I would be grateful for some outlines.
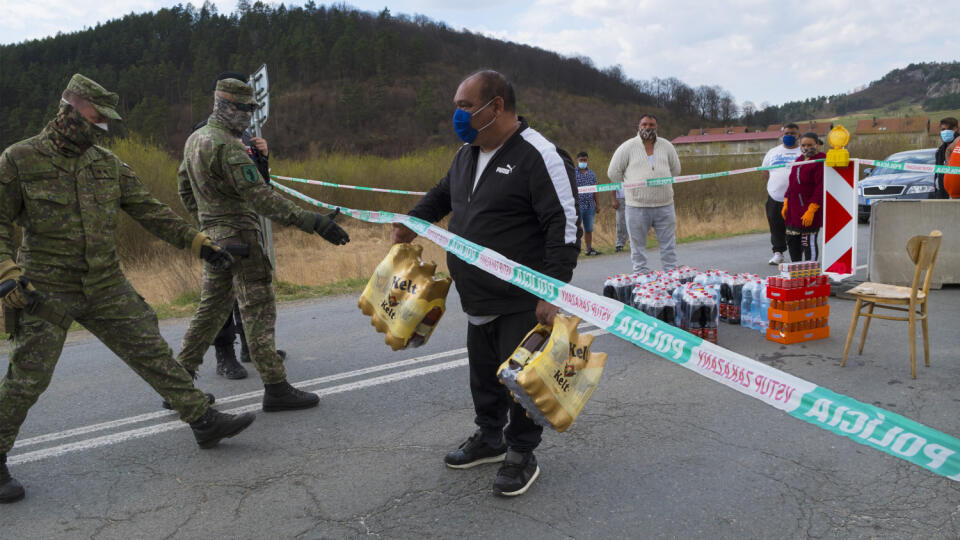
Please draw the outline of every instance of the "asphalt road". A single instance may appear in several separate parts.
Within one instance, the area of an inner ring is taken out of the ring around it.
[[[462,471],[444,468],[442,457],[473,431],[465,355],[466,320],[452,291],[448,311],[430,342],[419,350],[392,352],[361,314],[352,295],[284,305],[279,310],[278,335],[291,381],[322,396],[319,409],[259,415],[250,429],[213,450],[199,451],[188,428],[159,407],[159,398],[98,341],[81,332],[71,335],[51,386],[34,407],[10,456],[12,470],[29,491],[24,502],[0,507],[0,538],[451,538],[960,538],[960,484],[807,424],[611,336],[598,336],[593,349],[610,353],[601,384],[584,413],[567,433],[546,432],[538,454],[542,476],[525,496],[508,500],[491,495],[495,464]],[[830,389],[885,408],[951,434],[960,435],[956,386],[960,378],[960,343],[955,322],[960,315],[960,289],[952,287],[931,295],[933,367],[919,367],[917,380],[910,379],[905,324],[874,322],[865,354],[838,366],[853,302],[831,298],[831,338],[789,347],[765,341],[760,333],[722,324],[719,344]],[[763,234],[679,246],[681,263],[768,275],[769,248]],[[212,349],[201,371],[200,387],[217,395],[221,410],[258,410],[261,386],[255,372],[241,382],[216,377]],[[581,259],[573,283],[598,292],[604,276],[629,270],[628,255]],[[185,319],[163,323],[163,336],[177,349],[185,329]]]

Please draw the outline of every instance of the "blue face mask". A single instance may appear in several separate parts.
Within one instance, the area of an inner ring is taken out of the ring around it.
[[[479,129],[474,129],[471,124],[471,120],[472,116],[478,113],[488,106],[496,98],[492,98],[490,101],[472,113],[466,111],[460,108],[456,108],[452,119],[454,130],[460,139],[467,144],[472,144],[476,139],[480,131],[490,126],[496,119],[496,117]]]
[[[796,141],[797,141],[796,137],[792,135],[784,135],[782,139],[784,146],[788,147],[792,147],[796,145]]]
[[[588,165],[588,163],[586,162],[578,162],[578,167],[581,169],[587,169]]]
[[[944,143],[949,143],[953,141],[956,137],[956,133],[952,130],[942,130],[940,134],[942,139]]]

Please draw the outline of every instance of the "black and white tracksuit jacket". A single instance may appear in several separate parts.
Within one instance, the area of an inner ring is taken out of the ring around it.
[[[451,213],[449,231],[482,246],[494,250],[512,260],[564,282],[571,280],[579,252],[580,219],[576,203],[577,192],[573,163],[569,155],[526,124],[522,117],[520,127],[492,157],[473,190],[479,147],[464,145],[459,149],[445,177],[427,193],[409,214],[433,223]],[[509,314],[535,309],[537,301],[535,296],[448,253],[447,261],[465,313],[476,316]]]

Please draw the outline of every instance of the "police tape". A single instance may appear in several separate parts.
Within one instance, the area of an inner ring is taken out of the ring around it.
[[[578,187],[578,193],[587,193],[604,192],[641,187],[657,186],[723,177],[760,171],[766,171],[783,168],[789,168],[816,163],[823,163],[823,159],[766,166],[761,166],[718,172],[690,175],[653,178],[640,181],[620,183],[612,183]],[[426,192],[380,188],[376,188],[341,184],[323,181],[276,175],[270,175],[274,179],[329,187],[409,195],[424,195]]]
[[[789,168],[823,162],[823,159],[794,162],[776,165],[752,167],[719,172],[655,178],[637,181],[618,183],[601,184],[593,186],[582,186],[578,188],[578,193],[588,193],[614,191],[622,189],[628,189],[640,187],[658,186],[730,176],[760,171],[766,171],[783,168]]]
[[[279,183],[277,189],[312,205],[333,210],[338,209],[344,214],[365,222],[402,224],[468,263],[559,307],[604,330],[641,348],[825,430],[907,461],[955,481],[960,481],[960,440],[954,437],[889,411],[834,392],[712,343],[665,323],[622,303],[578,288],[545,275],[423,220],[403,214],[351,209],[321,202]]]
[[[351,189],[365,191],[380,192],[396,194],[411,195],[425,195],[425,192],[400,190],[394,189],[366,187],[335,183],[322,181],[276,175],[269,175],[274,179],[330,187],[346,189]]]
[[[941,174],[960,174],[960,167],[943,165],[937,165],[876,160],[857,158],[851,158],[851,161],[856,161],[863,165],[870,165],[876,167],[894,169],[902,171],[921,172]]]

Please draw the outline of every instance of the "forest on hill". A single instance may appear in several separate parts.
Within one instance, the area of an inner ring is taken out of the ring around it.
[[[477,69],[492,68],[508,74],[517,89],[519,111],[532,125],[567,148],[615,146],[634,133],[639,113],[649,111],[660,115],[663,135],[683,134],[691,125],[733,122],[739,112],[732,95],[718,86],[691,87],[674,78],[631,80],[617,66],[601,69],[585,57],[567,57],[538,48],[494,39],[466,31],[456,31],[430,18],[358,11],[342,5],[271,6],[242,0],[234,13],[222,14],[209,2],[198,8],[189,3],[149,13],[131,14],[82,31],[0,47],[0,145],[5,146],[36,133],[56,110],[59,95],[71,75],[80,71],[120,94],[124,125],[114,127],[121,136],[131,130],[175,152],[181,147],[192,126],[210,113],[212,80],[223,70],[253,71],[266,62],[270,74],[271,114],[265,133],[274,146],[293,156],[330,150],[395,156],[416,148],[457,143],[449,127],[453,94],[460,79]]]
[[[859,111],[887,107],[894,111],[904,104],[920,104],[925,111],[960,109],[960,62],[950,62],[942,63],[930,62],[909,64],[906,68],[894,69],[879,79],[854,92],[829,96],[821,96],[785,103],[779,106],[768,105],[757,108],[751,104],[742,107],[742,121],[748,125],[767,125],[788,120],[827,118],[849,114]]]

